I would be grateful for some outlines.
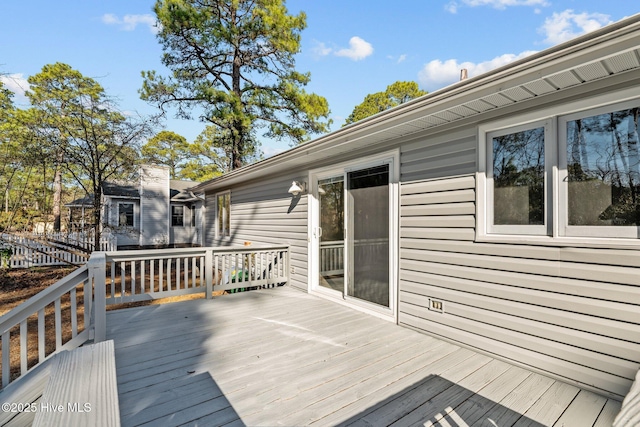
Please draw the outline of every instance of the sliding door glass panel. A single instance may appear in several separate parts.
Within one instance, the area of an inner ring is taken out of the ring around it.
[[[348,191],[347,190],[348,236],[347,260],[348,266],[347,295],[386,307],[389,307],[389,194],[389,164],[347,173]]]
[[[319,270],[319,281],[321,286],[338,291],[342,293],[344,288],[344,178],[341,176],[318,180],[318,195],[320,210],[320,228],[319,251],[320,255]]]

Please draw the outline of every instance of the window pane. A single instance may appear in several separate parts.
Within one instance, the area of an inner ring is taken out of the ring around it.
[[[133,204],[129,203],[120,203],[118,206],[119,213],[119,217],[118,226],[134,226],[134,208]]]
[[[492,138],[493,152],[493,193],[494,225],[544,225],[545,212],[544,176],[545,172],[544,155],[544,127],[532,129]]]
[[[226,237],[230,236],[230,195],[228,192],[227,194],[217,195],[217,205],[218,237]]]
[[[172,206],[172,226],[183,226],[184,224],[184,207],[182,206]]]
[[[584,118],[567,123],[568,221],[569,225],[594,226],[640,226],[640,203],[638,199],[640,188],[640,156],[638,150],[638,125],[639,107]]]

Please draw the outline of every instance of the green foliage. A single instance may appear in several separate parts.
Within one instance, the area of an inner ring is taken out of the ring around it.
[[[163,130],[148,140],[142,147],[141,151],[142,157],[142,161],[149,163],[153,163],[168,166],[170,170],[171,179],[178,179],[182,168],[190,157],[190,145],[184,137],[174,132]]]
[[[100,224],[102,184],[108,180],[127,176],[132,172],[138,159],[138,143],[150,133],[150,124],[148,120],[124,115],[117,110],[117,106],[107,95],[99,83],[83,75],[66,64],[57,63],[44,66],[41,72],[28,78],[30,89],[27,93],[33,108],[26,113],[24,123],[30,134],[44,142],[44,146],[59,166],[65,168],[75,181],[86,193],[94,195],[95,224]],[[99,238],[99,230],[96,230],[96,242]]]
[[[161,27],[158,37],[164,51],[162,62],[172,72],[169,77],[162,76],[154,71],[143,72],[144,83],[140,93],[142,98],[162,108],[176,107],[178,117],[191,117],[194,109],[198,111],[202,120],[210,124],[222,139],[217,142],[229,156],[231,168],[241,167],[256,150],[256,132],[261,128],[265,136],[278,139],[285,138],[297,143],[305,141],[313,134],[328,131],[330,122],[328,118],[329,110],[326,99],[302,89],[309,82],[310,74],[296,72],[294,56],[300,51],[300,34],[307,24],[304,12],[294,16],[288,14],[283,0],[157,0],[154,9]]]
[[[392,108],[416,98],[427,94],[427,92],[419,89],[418,84],[414,82],[404,81],[397,81],[387,87],[384,92],[379,92],[367,95],[362,103],[355,107],[343,126],[351,124],[370,116],[374,115]]]

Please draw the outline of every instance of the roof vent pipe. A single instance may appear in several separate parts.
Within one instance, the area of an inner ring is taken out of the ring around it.
[[[460,81],[466,80],[468,77],[468,72],[466,68],[465,69],[461,69],[460,77]]]

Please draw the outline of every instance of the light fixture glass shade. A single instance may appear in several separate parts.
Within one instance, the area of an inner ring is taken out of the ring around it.
[[[293,196],[297,196],[301,193],[304,192],[304,183],[300,183],[296,181],[293,181],[291,186],[288,191],[288,193],[292,194]]]

